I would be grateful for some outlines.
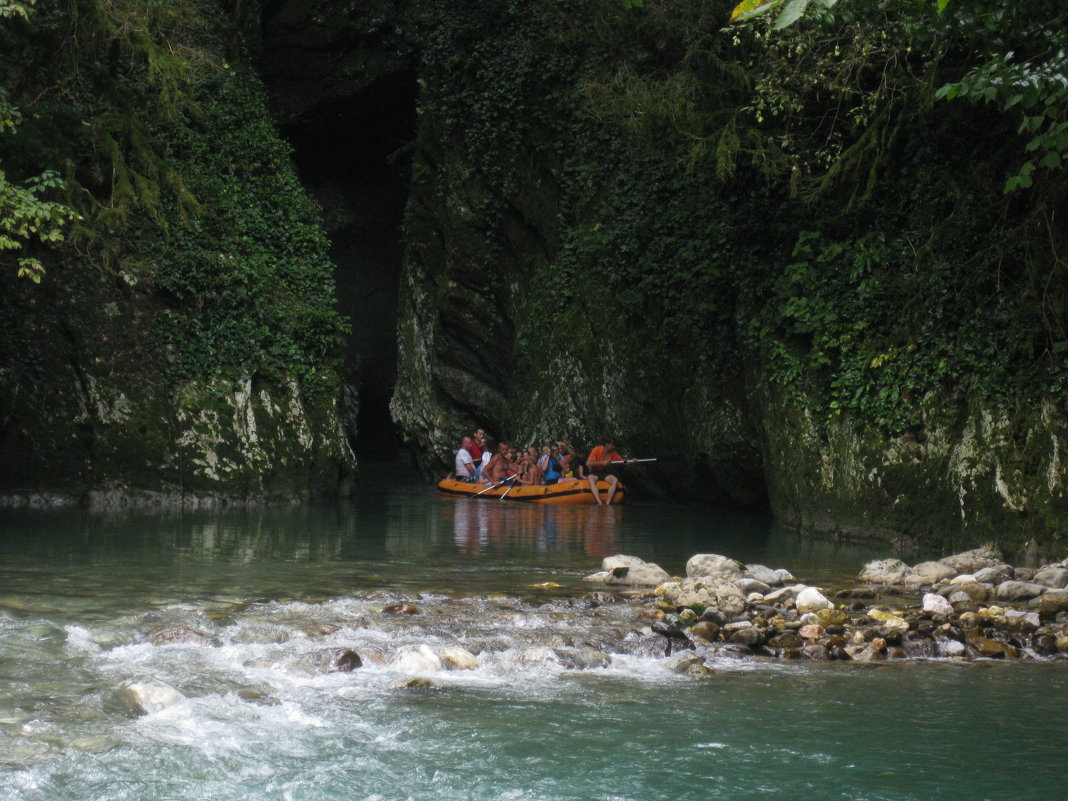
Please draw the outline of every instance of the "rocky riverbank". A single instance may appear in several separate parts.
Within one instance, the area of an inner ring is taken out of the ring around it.
[[[831,592],[799,582],[787,570],[741,563],[722,555],[698,554],[688,560],[685,577],[671,577],[658,566],[627,555],[605,558],[601,571],[586,578],[591,582],[636,593],[645,600],[638,615],[645,627],[630,649],[665,656],[684,648],[693,652],[693,658],[679,662],[682,671],[698,674],[709,671],[709,658],[719,656],[871,662],[890,659],[1068,659],[1068,559],[1034,569],[1010,566],[994,548],[986,547],[911,566],[897,559],[877,560],[864,565],[856,585]]]

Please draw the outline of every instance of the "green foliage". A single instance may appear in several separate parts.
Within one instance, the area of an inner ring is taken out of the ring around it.
[[[310,387],[329,385],[346,323],[331,307],[333,292],[332,266],[326,256],[328,243],[318,223],[316,212],[292,171],[289,148],[280,140],[266,111],[266,100],[250,75],[226,69],[198,85],[198,119],[164,124],[160,134],[185,156],[178,166],[181,180],[211,213],[187,218],[177,197],[165,202],[165,236],[157,247],[156,285],[174,305],[165,315],[158,337],[165,343],[180,375],[200,376],[237,371],[244,375],[265,375],[280,379],[295,373]]]
[[[595,361],[609,342],[636,395],[680,396],[696,374],[737,375],[743,355],[758,353],[765,378],[780,383],[825,419],[841,415],[857,426],[917,436],[931,423],[931,398],[1011,410],[1025,398],[1062,391],[1068,378],[1066,239],[1051,215],[1065,192],[1050,152],[1061,145],[1051,137],[1031,146],[1044,177],[1032,203],[1011,202],[1000,193],[1019,121],[981,106],[936,104],[935,88],[948,82],[965,85],[979,58],[1026,39],[1056,16],[1048,2],[1013,8],[1006,0],[984,0],[966,7],[907,0],[894,4],[790,3],[782,31],[743,25],[723,35],[721,9],[695,2],[646,4],[639,12],[594,3],[579,21],[513,5],[492,26],[502,34],[489,46],[457,21],[437,29],[425,111],[447,127],[446,141],[465,141],[460,171],[447,164],[439,188],[450,209],[462,198],[488,240],[486,269],[501,269],[503,210],[525,198],[535,147],[539,164],[551,166],[559,213],[533,222],[559,238],[552,256],[516,294],[516,356],[521,376],[551,375],[557,353]],[[1034,99],[1032,117],[1047,106],[1063,110],[1052,77]],[[1006,88],[1001,112],[1025,111],[1026,95],[1006,108],[1021,77]],[[1059,136],[1050,110],[1036,136]],[[496,105],[508,109],[507,121],[487,113]]]
[[[961,81],[944,85],[935,96],[949,100],[960,98],[974,102],[995,103],[1006,113],[1012,113],[1019,117],[1018,132],[1027,138],[1023,151],[1033,155],[1022,163],[1017,171],[1006,180],[1004,192],[1032,186],[1036,169],[1059,170],[1068,162],[1068,83],[1064,80],[1068,70],[1068,38],[1062,29],[1042,32],[1047,52],[1018,60],[1015,52],[997,54],[988,62],[970,70]]]
[[[65,209],[44,193],[66,190],[68,205],[78,211],[63,251],[68,268],[121,276],[121,285],[152,293],[151,302],[160,306],[152,356],[175,378],[263,376],[282,381],[298,377],[307,389],[336,390],[336,359],[346,324],[333,308],[332,270],[315,209],[293,173],[288,147],[282,142],[268,114],[262,89],[247,70],[229,68],[221,54],[225,19],[216,3],[196,0],[40,0],[20,30],[0,29],[1,62],[10,97],[32,110],[12,136],[12,113],[0,110],[0,128],[8,130],[0,155],[23,180],[22,215],[13,217],[19,231],[54,240]],[[65,164],[63,181],[53,172],[36,179],[28,164]],[[0,189],[0,220],[6,220],[10,193]]]
[[[2,168],[3,164],[0,159],[0,251],[23,251],[24,244],[33,241],[45,244],[53,244],[63,241],[64,227],[77,217],[73,209],[49,197],[58,195],[67,187],[55,170],[47,170],[27,178],[20,184],[11,182]],[[0,85],[0,134],[13,133],[22,120],[22,113],[8,101],[5,88]],[[17,275],[40,283],[46,268],[36,256],[25,255],[17,258]],[[19,3],[2,0],[0,4],[0,18],[19,17],[28,21],[33,3]]]

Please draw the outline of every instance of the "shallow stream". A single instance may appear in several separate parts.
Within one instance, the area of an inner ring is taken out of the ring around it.
[[[635,504],[621,508],[556,509],[441,498],[403,473],[387,473],[351,504],[258,510],[233,509],[159,513],[7,512],[0,515],[0,799],[54,800],[418,799],[626,801],[732,799],[1068,799],[1068,670],[1065,663],[919,662],[874,665],[723,660],[713,676],[696,680],[673,671],[673,661],[629,654],[619,644],[642,625],[632,605],[590,603],[582,580],[607,554],[630,553],[681,574],[688,556],[704,550],[789,569],[803,581],[831,586],[848,583],[866,559],[886,554],[799,540],[761,516],[735,516],[679,507]],[[135,717],[116,700],[116,688],[137,678],[165,682],[184,697],[162,710]],[[399,652],[421,646],[435,651],[458,645],[478,655],[474,670],[410,671],[394,661]],[[358,652],[364,665],[350,672],[324,671],[321,654],[342,649]],[[145,636],[169,629],[196,631],[199,639],[153,646]],[[383,614],[384,607],[410,603],[417,614]],[[431,679],[430,689],[405,686],[413,678]]]

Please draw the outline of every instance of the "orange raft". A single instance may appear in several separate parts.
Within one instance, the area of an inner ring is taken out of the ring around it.
[[[586,479],[567,479],[550,485],[516,485],[512,482],[490,489],[484,484],[474,484],[457,480],[450,477],[440,481],[437,486],[439,491],[449,495],[468,498],[475,496],[482,499],[498,500],[545,504],[597,505],[590,488]],[[619,505],[625,498],[625,487],[620,482],[612,499],[612,505]],[[607,481],[597,481],[597,487],[603,501],[610,487]]]

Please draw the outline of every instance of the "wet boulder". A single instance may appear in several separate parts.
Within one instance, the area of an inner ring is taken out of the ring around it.
[[[991,585],[982,584],[973,580],[967,580],[961,583],[952,583],[940,589],[938,594],[944,594],[951,603],[957,604],[960,600],[954,600],[953,595],[962,594],[967,598],[966,602],[977,602],[988,601],[993,595],[993,589]]]
[[[905,582],[909,584],[924,585],[932,585],[940,581],[952,578],[959,572],[953,568],[940,562],[928,561],[919,563],[911,568],[911,575],[906,577]]]
[[[974,577],[977,582],[997,585],[1014,578],[1014,572],[1012,567],[1008,565],[997,565],[999,566],[986,567],[979,570],[974,573]]]
[[[932,593],[925,593],[922,600],[922,608],[924,612],[948,617],[953,614],[954,610],[952,604],[945,598],[939,595]]]
[[[347,648],[333,648],[313,652],[312,657],[316,660],[321,671],[326,673],[339,672],[349,672],[362,666],[363,662],[356,652]]]
[[[565,649],[553,649],[559,663],[569,670],[588,670],[608,667],[612,661],[611,656],[594,648],[569,648]]]
[[[794,631],[786,631],[771,638],[767,642],[768,646],[775,648],[786,650],[801,649],[805,642],[798,632]]]
[[[390,667],[402,673],[414,674],[426,672],[435,672],[441,670],[443,666],[441,660],[428,645],[421,644],[412,646],[404,646],[395,652],[390,661]]]
[[[707,620],[700,620],[691,627],[690,631],[693,637],[709,642],[715,641],[719,638],[721,630],[721,626],[713,621]]]
[[[745,575],[770,587],[779,586],[789,583],[796,583],[794,576],[787,570],[782,568],[776,569],[772,569],[766,566],[759,564],[748,564],[745,569]]]
[[[696,554],[689,559],[686,566],[686,578],[699,578],[724,582],[733,582],[745,577],[744,566],[738,561],[725,556],[714,554]]]
[[[1004,564],[1001,554],[989,545],[978,548],[946,557],[938,561],[961,573],[973,573],[986,567],[994,567]]]
[[[153,629],[144,636],[144,641],[156,646],[160,646],[176,644],[202,646],[209,646],[213,644],[213,639],[210,634],[182,626],[176,626]]]
[[[631,655],[650,658],[663,658],[669,654],[669,641],[664,637],[652,634],[626,637],[621,645],[622,652]]]
[[[912,570],[909,566],[899,559],[883,559],[881,560],[874,560],[865,564],[859,576],[860,580],[874,584],[896,585],[904,583],[909,576],[913,575]]]
[[[111,705],[133,716],[156,713],[183,700],[184,696],[172,686],[155,678],[140,678],[124,682],[116,689]]]
[[[1036,584],[1055,589],[1062,589],[1068,587],[1068,569],[1061,567],[1051,567],[1039,571],[1032,577],[1031,581]]]
[[[747,596],[754,593],[758,594],[762,597],[771,591],[771,586],[756,579],[745,577],[734,582],[734,584],[743,594]]]
[[[798,613],[815,612],[821,609],[826,609],[833,608],[833,603],[829,600],[815,587],[806,587],[798,593],[795,602]]]
[[[408,603],[397,603],[388,605],[381,610],[382,614],[393,615],[411,615],[420,614],[420,610],[415,605]]]
[[[1032,605],[1041,617],[1049,619],[1055,618],[1059,612],[1068,612],[1068,591],[1060,590],[1052,590],[1047,592],[1035,600],[1031,602]]]
[[[1009,601],[1025,601],[1039,596],[1046,592],[1049,588],[1043,585],[1035,583],[1019,581],[1007,581],[997,586],[996,594],[998,599]]]
[[[670,605],[676,607],[715,607],[727,615],[737,615],[746,609],[747,602],[743,594],[731,583],[723,583],[711,582],[706,579],[697,579],[687,578],[680,582],[666,582],[655,590]]]
[[[476,656],[465,648],[458,646],[450,646],[442,649],[438,652],[438,656],[443,666],[448,670],[468,670],[475,669],[478,664],[478,660]]]
[[[605,558],[602,563],[602,572],[608,573],[603,582],[610,585],[623,586],[641,586],[654,587],[670,580],[670,575],[658,565],[654,563],[648,563],[636,557],[618,555]]]

